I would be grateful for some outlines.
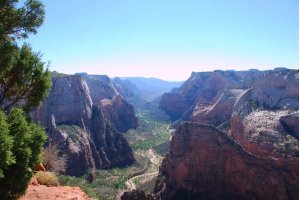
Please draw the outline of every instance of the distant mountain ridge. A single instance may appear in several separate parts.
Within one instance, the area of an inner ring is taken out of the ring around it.
[[[169,81],[163,80],[156,78],[150,77],[152,78],[138,77],[120,77],[121,80],[128,80],[133,83],[136,87],[142,94],[147,101],[152,101],[164,94],[166,92],[168,92],[174,88],[180,87],[183,82],[184,81]]]

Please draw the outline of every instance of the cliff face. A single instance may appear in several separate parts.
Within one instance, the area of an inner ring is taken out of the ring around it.
[[[51,89],[47,98],[42,105],[35,114],[34,118],[40,122],[47,127],[51,127],[52,120],[53,116],[57,125],[64,124],[76,125],[84,128],[84,127],[88,126],[89,119],[92,115],[91,108],[93,103],[90,94],[89,89],[86,82],[83,77],[79,76],[64,76],[66,77],[52,78],[52,85]]]
[[[253,92],[252,96],[253,100],[259,103],[259,105],[266,107],[270,109],[281,109],[286,108],[295,109],[299,109],[299,72],[295,70],[284,70],[282,71],[269,71],[264,73],[253,85]]]
[[[131,148],[126,140],[119,131],[126,131],[137,126],[137,122],[133,108],[112,89],[109,84],[105,85],[103,81],[97,85],[98,81],[92,82],[90,79],[89,84],[83,76],[76,75],[74,76],[53,77],[52,82],[52,87],[48,97],[36,111],[32,113],[32,118],[46,127],[46,130],[49,136],[50,143],[57,146],[62,152],[66,153],[68,158],[67,173],[71,175],[79,176],[91,169],[101,169],[116,166],[123,166],[134,162],[134,157]],[[115,99],[119,100],[108,110],[106,106],[101,105],[100,101],[110,101],[115,102]],[[115,115],[119,118],[110,117]],[[99,101],[97,104],[93,101]]]
[[[297,199],[299,192],[298,186],[299,168],[298,158],[299,150],[299,114],[298,110],[299,92],[299,85],[298,70],[273,70],[260,73],[260,75],[246,72],[231,74],[228,81],[225,76],[220,78],[220,73],[215,76],[222,80],[222,84],[211,82],[206,81],[216,72],[193,74],[180,90],[169,94],[171,101],[168,106],[175,110],[182,107],[172,101],[172,96],[178,96],[186,102],[191,102],[189,110],[191,122],[186,122],[178,127],[171,143],[170,150],[161,167],[159,176],[157,180],[154,198],[171,199]],[[208,77],[204,82],[204,76]],[[207,88],[215,88],[208,91]]]
[[[125,132],[131,128],[136,128],[138,125],[138,120],[136,116],[135,118],[135,114],[133,106],[127,102],[119,95],[115,96],[111,99],[103,99],[96,105],[102,109],[105,119],[112,122],[115,126],[117,130],[121,132]]]
[[[205,102],[205,103],[201,102],[197,102],[197,103],[192,113],[191,117],[191,121],[199,122],[207,124],[212,124],[216,126],[217,126],[222,123],[227,121],[230,120],[233,109],[235,104],[237,100],[245,91],[246,90],[238,89],[234,89],[232,90],[225,90],[221,92],[213,99],[212,103]]]
[[[186,111],[192,107],[195,107],[196,101],[210,101],[217,95],[219,91],[226,89],[240,88],[241,84],[238,79],[235,73],[230,72],[226,71],[209,72],[195,73],[193,72],[191,76],[177,91],[169,93],[165,93],[162,98],[160,105],[160,108],[166,112],[174,120],[180,118],[184,113]]]
[[[104,114],[105,119],[108,120],[115,125],[116,129],[121,132],[125,132],[130,129],[138,127],[138,120],[135,114],[134,107],[130,104],[124,99],[126,97],[122,96],[122,92],[123,94],[122,88],[118,88],[115,83],[111,81],[109,77],[105,75],[85,75],[84,78],[86,79],[90,92],[93,103],[102,109]]]
[[[273,159],[269,157],[259,157],[247,151],[239,144],[225,133],[220,131],[212,126],[195,123],[184,123],[177,129],[176,133],[171,142],[170,151],[163,163],[160,170],[160,174],[157,180],[156,189],[157,195],[163,199],[297,199],[298,195],[298,159],[294,158],[284,159]]]
[[[160,108],[170,115],[171,119],[175,120],[181,118],[187,111],[195,108],[196,104],[200,102],[208,104],[212,102],[215,97],[221,92],[225,90],[238,89],[248,89],[253,82],[262,73],[259,71],[249,71],[240,71],[242,72],[229,71],[200,72],[199,73],[193,72],[190,78],[186,81],[182,85],[178,90],[169,92],[164,94],[160,103]]]

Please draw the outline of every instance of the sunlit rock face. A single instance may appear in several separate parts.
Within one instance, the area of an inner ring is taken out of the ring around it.
[[[223,98],[223,103],[227,100],[232,102],[233,94],[238,95],[237,90],[246,90],[252,88],[252,100],[256,102],[261,106],[272,109],[285,108],[298,109],[299,83],[299,74],[297,70],[280,69],[282,70],[257,71],[259,70],[239,71],[222,71],[218,70],[213,72],[193,72],[191,76],[180,88],[164,94],[160,103],[160,108],[163,110],[174,120],[184,117],[187,121],[195,113],[191,112],[196,108],[199,113],[199,108],[207,107],[217,103],[219,98]],[[233,90],[230,97],[228,90]],[[229,99],[224,99],[227,95]]]
[[[95,168],[102,169],[118,166],[124,166],[130,164],[135,160],[131,149],[127,141],[122,135],[120,131],[124,132],[131,128],[136,128],[137,122],[133,107],[129,104],[112,88],[109,79],[88,81],[84,76],[76,75],[70,75],[70,76],[52,77],[52,86],[47,99],[42,104],[37,110],[32,113],[33,120],[40,123],[45,126],[49,139],[49,144],[56,145],[61,152],[66,153],[68,158],[67,169],[66,174],[79,176]],[[101,101],[106,101],[110,106],[101,104]]]
[[[210,104],[219,93],[225,90],[238,89],[242,89],[248,87],[250,81],[256,78],[249,78],[250,76],[257,77],[249,72],[240,72],[238,73],[234,71],[215,71],[213,72],[198,72],[200,73],[193,72],[188,80],[184,82],[180,88],[176,90],[169,93],[165,93],[162,98],[160,105],[160,108],[166,112],[174,120],[178,119],[184,115],[184,113],[191,109],[193,110],[200,102],[203,106],[204,105]],[[249,79],[249,81],[244,81]]]

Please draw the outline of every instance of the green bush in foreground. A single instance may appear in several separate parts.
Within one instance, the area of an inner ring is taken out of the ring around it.
[[[0,126],[0,139],[6,143],[1,144],[0,154],[5,160],[1,161],[0,170],[1,174],[0,183],[0,199],[16,199],[21,195],[25,193],[26,189],[31,178],[33,174],[33,168],[36,163],[41,160],[41,154],[46,137],[44,129],[37,125],[32,123],[27,122],[25,115],[22,109],[12,109],[7,118],[0,110],[0,123],[5,126]]]

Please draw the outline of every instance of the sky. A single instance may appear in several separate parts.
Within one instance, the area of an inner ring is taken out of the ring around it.
[[[33,49],[42,53],[44,62],[50,61],[50,70],[71,74],[78,72],[86,72],[90,74],[106,74],[112,77],[136,76],[149,77],[155,77],[167,80],[186,80],[190,75],[192,71],[211,71],[217,69],[228,69],[245,70],[253,68],[260,69],[271,69],[278,67],[299,68],[299,17],[298,0],[87,0],[63,0],[59,1],[47,0],[42,1],[45,7],[46,15],[45,22],[36,35],[32,35],[25,41],[30,43]]]

